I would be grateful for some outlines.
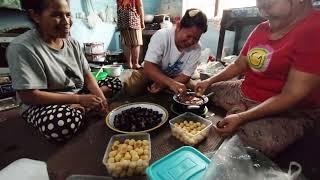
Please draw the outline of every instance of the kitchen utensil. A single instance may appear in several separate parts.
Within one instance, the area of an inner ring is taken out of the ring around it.
[[[122,71],[123,71],[123,69],[122,65],[115,64],[113,65],[106,65],[103,67],[104,71],[108,73],[109,76],[111,76],[115,77],[120,76]]]
[[[147,23],[152,23],[154,18],[154,15],[150,14],[146,14],[144,17],[144,22]]]
[[[93,74],[97,81],[105,79],[107,77],[108,73],[104,72],[103,71],[103,65],[99,70],[98,72],[93,72]]]
[[[95,78],[97,82],[98,81],[103,80],[109,75],[105,72],[100,72],[98,76],[96,78],[97,71],[93,72],[91,72]]]
[[[165,16],[169,16],[169,14],[157,14],[155,15],[154,16],[153,23],[158,23],[159,25],[162,21],[163,23],[163,17]]]
[[[204,109],[205,109],[207,104],[209,100],[209,98],[208,97],[204,95],[200,96],[202,103],[196,104],[191,104],[185,103],[181,101],[181,97],[177,97],[179,96],[175,94],[173,97],[174,103],[173,105],[177,111],[182,112],[192,112],[196,114],[200,114],[203,113]],[[194,92],[187,92],[187,95],[185,96],[196,96],[196,93]]]
[[[86,59],[90,62],[105,62],[106,60],[106,54],[104,53],[100,54],[93,54],[91,55],[85,54]]]
[[[160,23],[161,29],[164,28],[171,28],[173,25],[171,21],[170,22],[170,17],[168,16],[164,16],[163,19],[162,23]]]
[[[96,79],[103,70],[103,65],[95,75],[95,77]]]
[[[206,105],[202,112],[198,111],[200,110],[189,110],[186,112],[191,112],[196,114],[202,117],[206,117],[206,115],[208,112],[208,108]],[[171,104],[170,106],[170,110],[176,115],[179,115],[185,113],[186,111],[177,110],[177,108],[173,105],[175,104]]]
[[[98,55],[105,54],[104,45],[104,43],[102,42],[92,42],[88,43],[84,43],[84,48],[86,56],[87,55]]]

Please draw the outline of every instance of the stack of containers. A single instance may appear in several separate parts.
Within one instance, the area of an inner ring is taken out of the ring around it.
[[[84,47],[85,55],[88,61],[91,62],[104,62],[106,58],[106,52],[104,48],[104,43],[100,42],[94,42],[90,43],[84,43]]]

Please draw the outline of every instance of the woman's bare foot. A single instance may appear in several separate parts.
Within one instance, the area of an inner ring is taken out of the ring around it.
[[[133,67],[132,63],[128,63],[126,64],[128,69],[132,69]]]
[[[141,69],[143,67],[139,64],[134,64],[133,67],[133,69]]]

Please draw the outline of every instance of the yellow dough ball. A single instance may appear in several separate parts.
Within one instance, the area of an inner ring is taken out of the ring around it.
[[[140,158],[143,160],[148,160],[149,159],[148,155],[142,155]]]
[[[125,139],[124,144],[130,145],[129,144],[130,140],[129,139]]]
[[[119,162],[121,160],[122,156],[119,152],[114,158],[116,162]]]
[[[129,152],[126,152],[124,156],[125,161],[126,160],[130,160],[131,158],[131,156]]]
[[[115,161],[116,160],[112,157],[110,158],[109,158],[107,162],[110,163],[114,163]]]
[[[119,145],[120,143],[121,142],[117,140],[115,141],[114,141],[113,145]]]
[[[127,147],[127,151],[131,152],[129,151],[133,150],[133,146],[129,145]]]
[[[115,157],[117,153],[117,151],[111,151],[108,156],[111,157]]]
[[[142,143],[144,146],[148,146],[149,145],[149,141],[147,140],[143,140]]]
[[[137,148],[136,151],[139,156],[143,154],[144,152],[145,151],[141,148]]]

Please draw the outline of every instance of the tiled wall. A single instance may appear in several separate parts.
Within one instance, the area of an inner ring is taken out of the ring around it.
[[[160,9],[160,13],[169,13],[171,17],[180,16],[182,15],[182,8],[183,0],[160,0],[161,2]]]
[[[70,34],[82,44],[86,42],[104,42],[105,48],[112,51],[116,51],[120,49],[119,42],[119,32],[116,32],[116,24],[111,22],[98,23],[95,27],[90,29],[87,24],[87,21],[79,18],[74,18],[74,23]],[[102,12],[106,12],[107,6],[111,8],[113,12],[114,17],[116,17],[116,0],[91,0],[93,8],[95,13],[98,14]],[[86,9],[86,0],[70,0],[71,6],[71,11],[74,17],[78,17],[77,14],[84,13],[86,17],[90,13]],[[160,0],[143,0],[144,8],[146,14],[156,14],[159,12]]]
[[[159,8],[161,5],[161,0],[143,0],[143,3],[145,14],[158,14],[160,9]]]
[[[99,24],[93,29],[89,29],[85,21],[81,19],[74,18],[74,23],[71,31],[71,35],[81,43],[88,42],[101,42],[101,41],[105,43],[105,48],[114,51],[119,50],[119,34],[116,30],[116,25],[112,23],[106,23],[106,22]],[[182,11],[182,0],[143,0],[144,8],[146,14],[173,13],[173,14],[178,13]],[[25,19],[27,17],[19,18],[15,15],[9,15],[5,12],[0,12],[0,27],[2,27],[2,30],[7,30],[14,27],[28,26],[24,24],[31,24]],[[209,23],[209,28],[207,33],[202,36],[201,41],[203,46],[211,49],[213,55],[216,54],[217,44],[219,35],[219,31],[213,27],[213,23]],[[92,0],[93,6],[96,13],[106,9],[106,6],[112,6],[115,14],[116,12],[115,4],[116,0]],[[77,13],[85,11],[85,0],[70,0],[71,4],[70,7],[73,15],[75,16]],[[234,38],[233,32],[231,32],[226,35],[225,42],[226,46],[234,47],[232,43]],[[1,13],[6,14],[1,17]]]

